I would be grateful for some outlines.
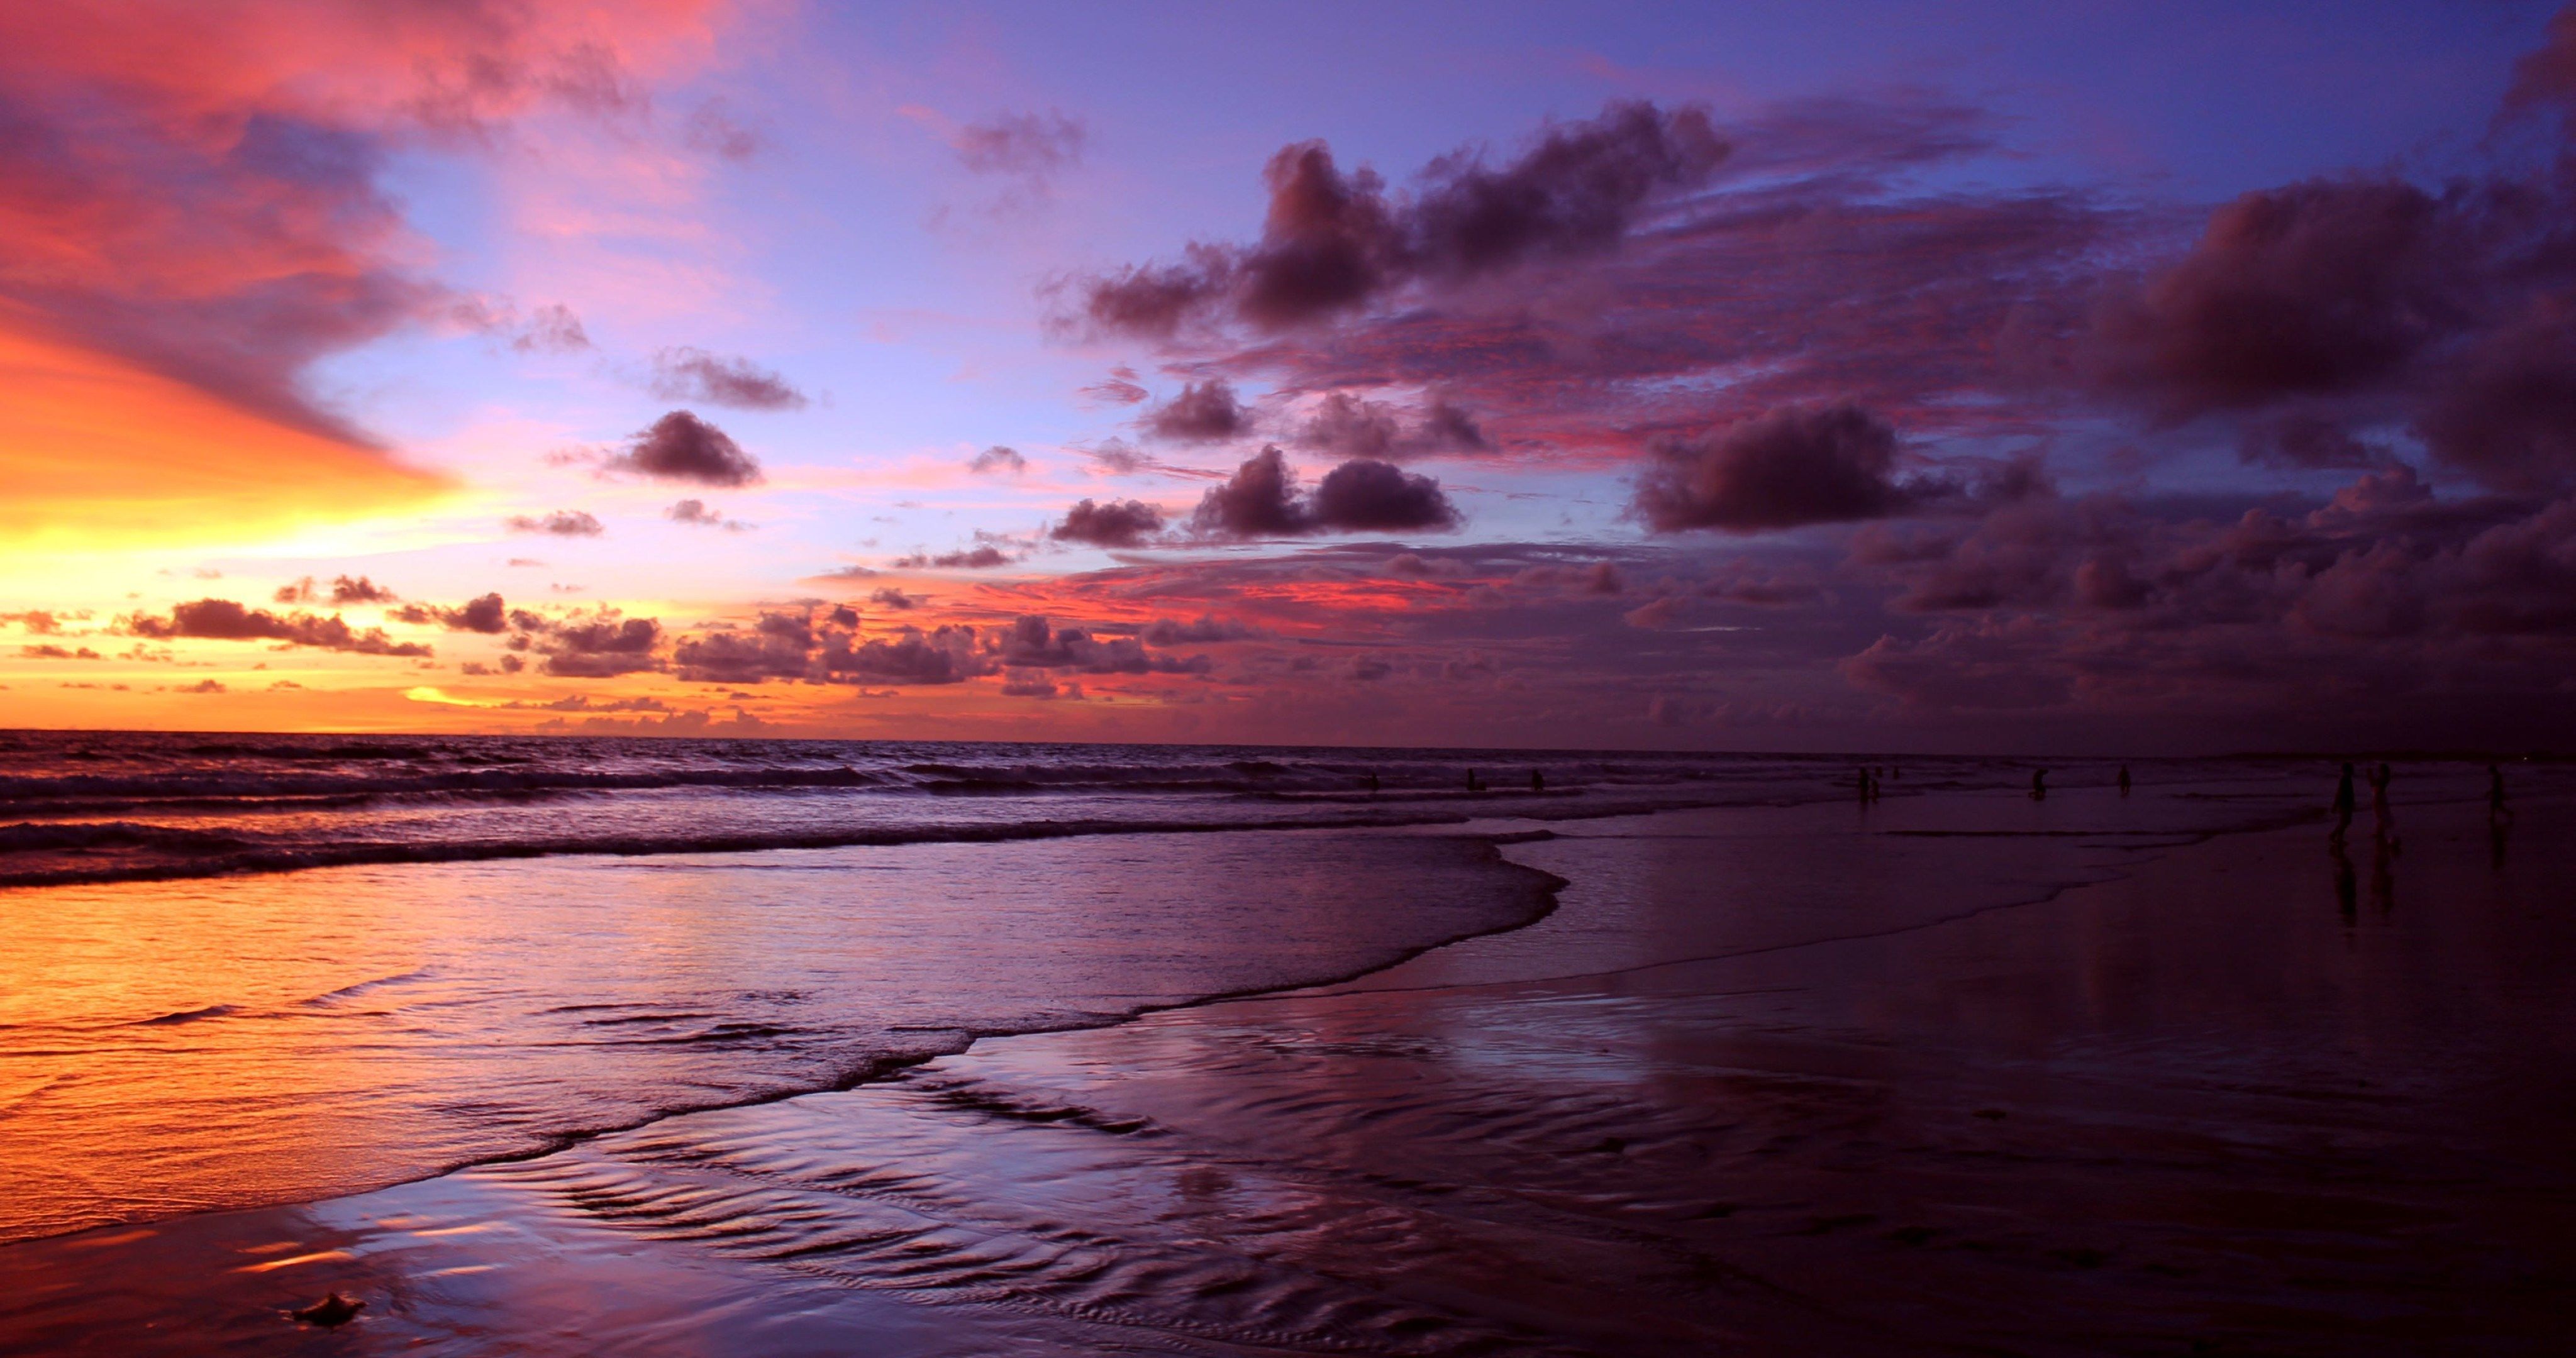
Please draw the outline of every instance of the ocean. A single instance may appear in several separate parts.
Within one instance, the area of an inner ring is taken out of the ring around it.
[[[329,1346],[286,1314],[333,1287],[370,1301],[361,1331],[424,1352],[590,1352],[610,1332],[626,1351],[1094,1352],[1139,1341],[1168,1352],[1690,1352],[1742,1332],[1784,1351],[1882,1351],[1867,1316],[1909,1313],[1962,1343],[2007,1344],[1994,1303],[2126,1250],[2137,1266],[2086,1276],[2147,1318],[2239,1304],[2255,1348],[2293,1324],[2384,1346],[2319,1272],[2378,1243],[2390,1211],[2435,1223],[2381,1290],[2437,1309],[2460,1270],[2558,1269],[2553,1246],[2511,1214],[2558,1181],[2575,933],[2543,906],[2569,877],[2562,771],[2514,767],[2519,824],[2486,816],[2482,766],[2422,761],[2400,771],[2397,837],[2321,844],[2334,766],[2318,759],[2137,760],[2050,764],[2044,801],[2025,759],[994,744],[5,732],[0,745],[0,1292],[0,1350],[112,1337],[136,1353]],[[2518,1335],[2536,1321],[2509,1298],[2478,1323]],[[1799,1296],[1865,1298],[1847,1321]],[[1883,801],[1856,797],[1860,764],[1879,768]]]

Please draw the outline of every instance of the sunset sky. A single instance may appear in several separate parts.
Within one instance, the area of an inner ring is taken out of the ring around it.
[[[0,11],[0,726],[487,731],[1784,749],[2223,750],[2327,744],[2565,746],[2576,731],[2576,10],[2547,3],[1941,4],[1086,6],[133,0]]]

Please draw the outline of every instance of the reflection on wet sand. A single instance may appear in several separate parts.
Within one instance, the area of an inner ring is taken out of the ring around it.
[[[1122,1027],[988,1041],[875,1086],[669,1119],[544,1156],[301,1209],[217,1216],[0,1251],[0,1294],[28,1297],[0,1335],[48,1340],[101,1318],[197,1320],[190,1351],[346,1347],[428,1352],[1280,1353],[2504,1352],[2552,1352],[2576,1272],[2562,1223],[2576,1156],[2563,1132],[2576,1101],[2576,926],[2545,904],[2576,868],[2568,806],[2533,805],[2550,830],[2497,872],[2469,793],[2410,811],[2409,907],[2354,931],[2315,900],[2315,824],[2203,840],[2207,801],[2101,789],[1884,802],[1861,827],[1843,807],[1670,816],[1572,826],[1508,852],[1573,883],[1545,921],[1436,951],[1351,984],[1164,1013]],[[371,1305],[338,1335],[295,1329],[283,1313],[337,1288]]]

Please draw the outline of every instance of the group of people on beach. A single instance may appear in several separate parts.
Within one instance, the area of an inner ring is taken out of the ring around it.
[[[2391,766],[2383,761],[2362,775],[2371,791],[2374,843],[2392,853],[2402,853],[2402,841],[2398,836],[2389,791],[2393,776]],[[2355,763],[2344,762],[2330,808],[2336,819],[2328,842],[2338,848],[2345,844],[2357,807]],[[2489,828],[2500,831],[2515,820],[2499,765],[2489,764],[2486,799]]]

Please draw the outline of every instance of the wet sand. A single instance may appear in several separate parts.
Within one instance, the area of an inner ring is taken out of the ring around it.
[[[2465,781],[2405,810],[2406,849],[2381,869],[2364,834],[2338,863],[2315,822],[2212,837],[2224,799],[2077,789],[2040,804],[1994,794],[1562,824],[1505,852],[1571,882],[1541,923],[1447,946],[1349,984],[1168,1011],[1115,1027],[988,1040],[875,1085],[666,1119],[550,1154],[303,1207],[205,1215],[0,1248],[0,1350],[15,1352],[1225,1353],[2557,1353],[2576,1300],[2576,832],[2569,803],[2529,800],[2499,862]],[[369,1304],[342,1330],[299,1329],[282,1314],[338,1288]]]

